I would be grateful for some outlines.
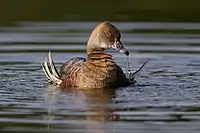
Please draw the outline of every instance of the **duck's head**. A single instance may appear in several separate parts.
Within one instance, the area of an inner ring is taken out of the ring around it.
[[[100,23],[92,32],[90,37],[88,41],[87,48],[87,53],[89,54],[90,52],[99,51],[103,51],[107,49],[113,49],[124,54],[128,56],[129,54],[129,53],[125,48],[121,42],[120,40],[121,36],[121,35],[118,29],[113,25],[108,22],[102,22],[104,23]]]

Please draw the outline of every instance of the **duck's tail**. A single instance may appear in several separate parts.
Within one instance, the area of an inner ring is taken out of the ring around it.
[[[51,52],[49,50],[48,57],[49,58],[45,59],[45,61],[41,63],[42,68],[44,72],[50,83],[57,84],[55,85],[60,85],[62,82],[62,80],[61,80],[58,72],[54,64],[51,56]]]

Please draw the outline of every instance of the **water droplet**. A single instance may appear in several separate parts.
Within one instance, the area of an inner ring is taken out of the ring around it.
[[[127,56],[127,73],[130,73],[131,71],[130,60],[129,56]]]

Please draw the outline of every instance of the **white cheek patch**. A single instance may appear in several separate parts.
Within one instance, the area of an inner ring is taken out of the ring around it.
[[[117,46],[115,42],[111,47],[114,49],[117,49]]]

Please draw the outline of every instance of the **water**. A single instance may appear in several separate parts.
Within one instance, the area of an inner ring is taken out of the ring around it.
[[[94,133],[133,133],[145,132],[152,133],[170,133],[174,132],[179,133],[186,132],[199,133],[200,131],[200,66],[200,36],[196,31],[200,29],[200,24],[196,23],[114,23],[122,32],[122,41],[125,46],[130,52],[130,62],[131,70],[137,70],[145,61],[150,60],[136,78],[137,84],[131,87],[124,87],[113,90],[96,90],[84,91],[80,90],[76,91],[70,90],[62,91],[52,86],[46,86],[46,78],[40,66],[40,64],[46,57],[50,48],[56,66],[59,68],[64,61],[76,56],[81,56],[85,57],[85,44],[89,36],[91,29],[98,23],[94,22],[77,22],[73,23],[61,22],[16,22],[15,26],[0,28],[0,132],[45,132]],[[127,69],[127,63],[126,56],[116,52],[110,51],[119,65],[126,71]],[[161,28],[162,32],[155,32]],[[179,32],[172,32],[179,29]]]

